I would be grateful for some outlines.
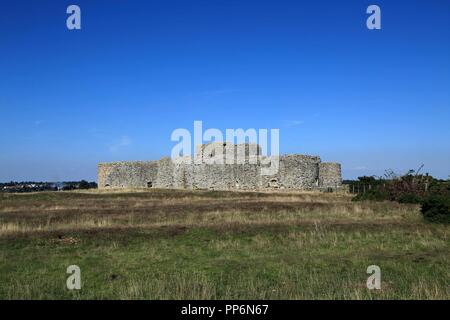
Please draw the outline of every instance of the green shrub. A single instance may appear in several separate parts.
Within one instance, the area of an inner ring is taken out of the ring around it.
[[[450,223],[450,198],[443,196],[432,196],[422,201],[421,212],[424,218],[425,219],[431,222],[446,223]]]
[[[391,195],[385,190],[378,187],[375,187],[370,190],[364,193],[361,193],[355,196],[352,200],[355,201],[384,201],[388,200],[392,201],[395,199],[392,199]]]
[[[406,203],[417,204],[422,203],[423,199],[423,197],[419,195],[411,193],[407,193],[399,195],[398,200],[398,202],[402,203]]]
[[[386,174],[386,178],[376,179],[372,177],[358,177],[358,181],[346,181],[351,192],[358,192],[359,194],[352,199],[355,201],[361,201],[365,200],[372,201],[395,201],[402,203],[420,204],[430,197],[443,197],[450,200],[450,180],[442,180],[436,179],[427,174],[423,175],[416,173],[411,169],[406,175],[399,176],[392,173]],[[360,193],[362,187],[362,192]]]

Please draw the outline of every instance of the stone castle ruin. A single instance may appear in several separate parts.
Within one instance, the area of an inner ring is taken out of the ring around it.
[[[197,150],[193,160],[189,155],[172,160],[168,157],[155,161],[143,161],[100,163],[98,167],[98,185],[100,189],[113,188],[168,188],[191,189],[228,190],[262,190],[285,189],[308,190],[327,188],[337,189],[342,185],[341,168],[340,163],[321,162],[321,157],[295,154],[277,156],[262,156],[260,146],[256,144],[234,144],[219,142],[214,142],[197,146]]]

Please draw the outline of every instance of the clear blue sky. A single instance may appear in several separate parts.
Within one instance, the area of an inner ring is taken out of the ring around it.
[[[446,178],[450,175],[450,3],[443,0],[399,1],[252,1],[239,0],[215,1],[100,1],[29,1],[17,0],[0,3],[0,181],[19,180],[96,180],[97,162],[124,160],[152,160],[169,154],[174,143],[169,140],[175,128],[192,129],[194,120],[202,120],[205,128],[280,128],[280,153],[300,153],[320,155],[322,160],[342,162],[344,178],[383,173],[388,167],[400,172],[425,164],[425,170],[435,176]],[[66,7],[78,3],[82,12],[82,31],[69,31],[66,27]],[[381,7],[382,30],[366,29],[366,7],[374,3]]]

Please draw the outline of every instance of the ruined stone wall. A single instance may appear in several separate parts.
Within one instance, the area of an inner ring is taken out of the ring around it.
[[[104,163],[98,164],[98,184],[99,188],[137,188],[152,187],[156,180],[158,171],[158,161],[135,161],[133,162],[124,162]]]
[[[261,147],[258,145],[253,143],[237,144],[233,144],[225,142],[213,142],[197,146],[195,159],[197,160],[196,163],[213,164],[220,164],[224,163],[231,164],[242,164],[247,163],[258,164],[258,158],[261,154]]]
[[[255,164],[252,162],[248,162],[243,164],[237,164],[233,166],[234,180],[234,189],[241,190],[256,190],[261,189],[262,185],[262,181],[260,171],[261,173],[261,168],[259,163]]]
[[[316,156],[296,155],[287,155],[280,158],[280,178],[286,189],[309,189],[314,187],[317,183],[319,176],[319,168],[320,158]]]
[[[258,189],[261,183],[260,176],[260,172],[258,156],[261,152],[261,148],[256,144],[235,144],[219,142],[214,142],[203,145],[197,146],[196,162],[192,167],[190,175],[192,178],[194,189],[231,190],[237,189],[250,190]]]
[[[222,164],[224,165],[216,164],[207,165],[205,164],[194,164],[192,171],[193,183],[196,189],[226,190],[233,188],[234,177],[233,172],[233,165]]]
[[[154,185],[155,188],[171,188],[175,187],[174,179],[175,175],[175,170],[176,166],[174,162],[168,157],[166,157],[159,160],[157,165],[158,169],[156,178],[156,182]]]
[[[310,189],[317,185],[319,174],[319,168],[320,158],[315,156],[299,155],[285,155],[280,157],[278,174],[277,172],[275,175],[261,176],[263,188],[276,189]]]
[[[224,143],[212,143],[198,147],[194,160],[187,156],[174,162],[168,157],[158,161],[136,162],[119,162],[103,164],[99,164],[98,179],[99,188],[121,188],[125,187],[140,188],[172,188],[191,189],[236,190],[285,189],[312,189],[318,187],[334,187],[342,184],[340,163],[321,163],[320,157],[303,155],[286,155],[279,157],[279,164],[278,171],[274,174],[262,176],[261,171],[270,165],[266,161],[276,158],[261,156],[260,146],[254,145],[230,145],[226,148]],[[232,157],[235,164],[227,164],[226,157]],[[214,162],[219,156],[219,164]]]
[[[319,186],[322,187],[336,188],[342,185],[341,166],[339,163],[324,162],[319,164]]]

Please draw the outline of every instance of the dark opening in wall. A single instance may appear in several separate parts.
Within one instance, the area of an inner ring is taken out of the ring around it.
[[[105,184],[104,187],[107,188],[105,187],[110,187],[110,185],[109,184]]]
[[[147,186],[148,188],[152,188],[152,181],[148,181],[150,182],[147,182]]]
[[[268,185],[269,187],[274,188],[279,188],[278,180],[277,178],[273,178],[269,181]]]

